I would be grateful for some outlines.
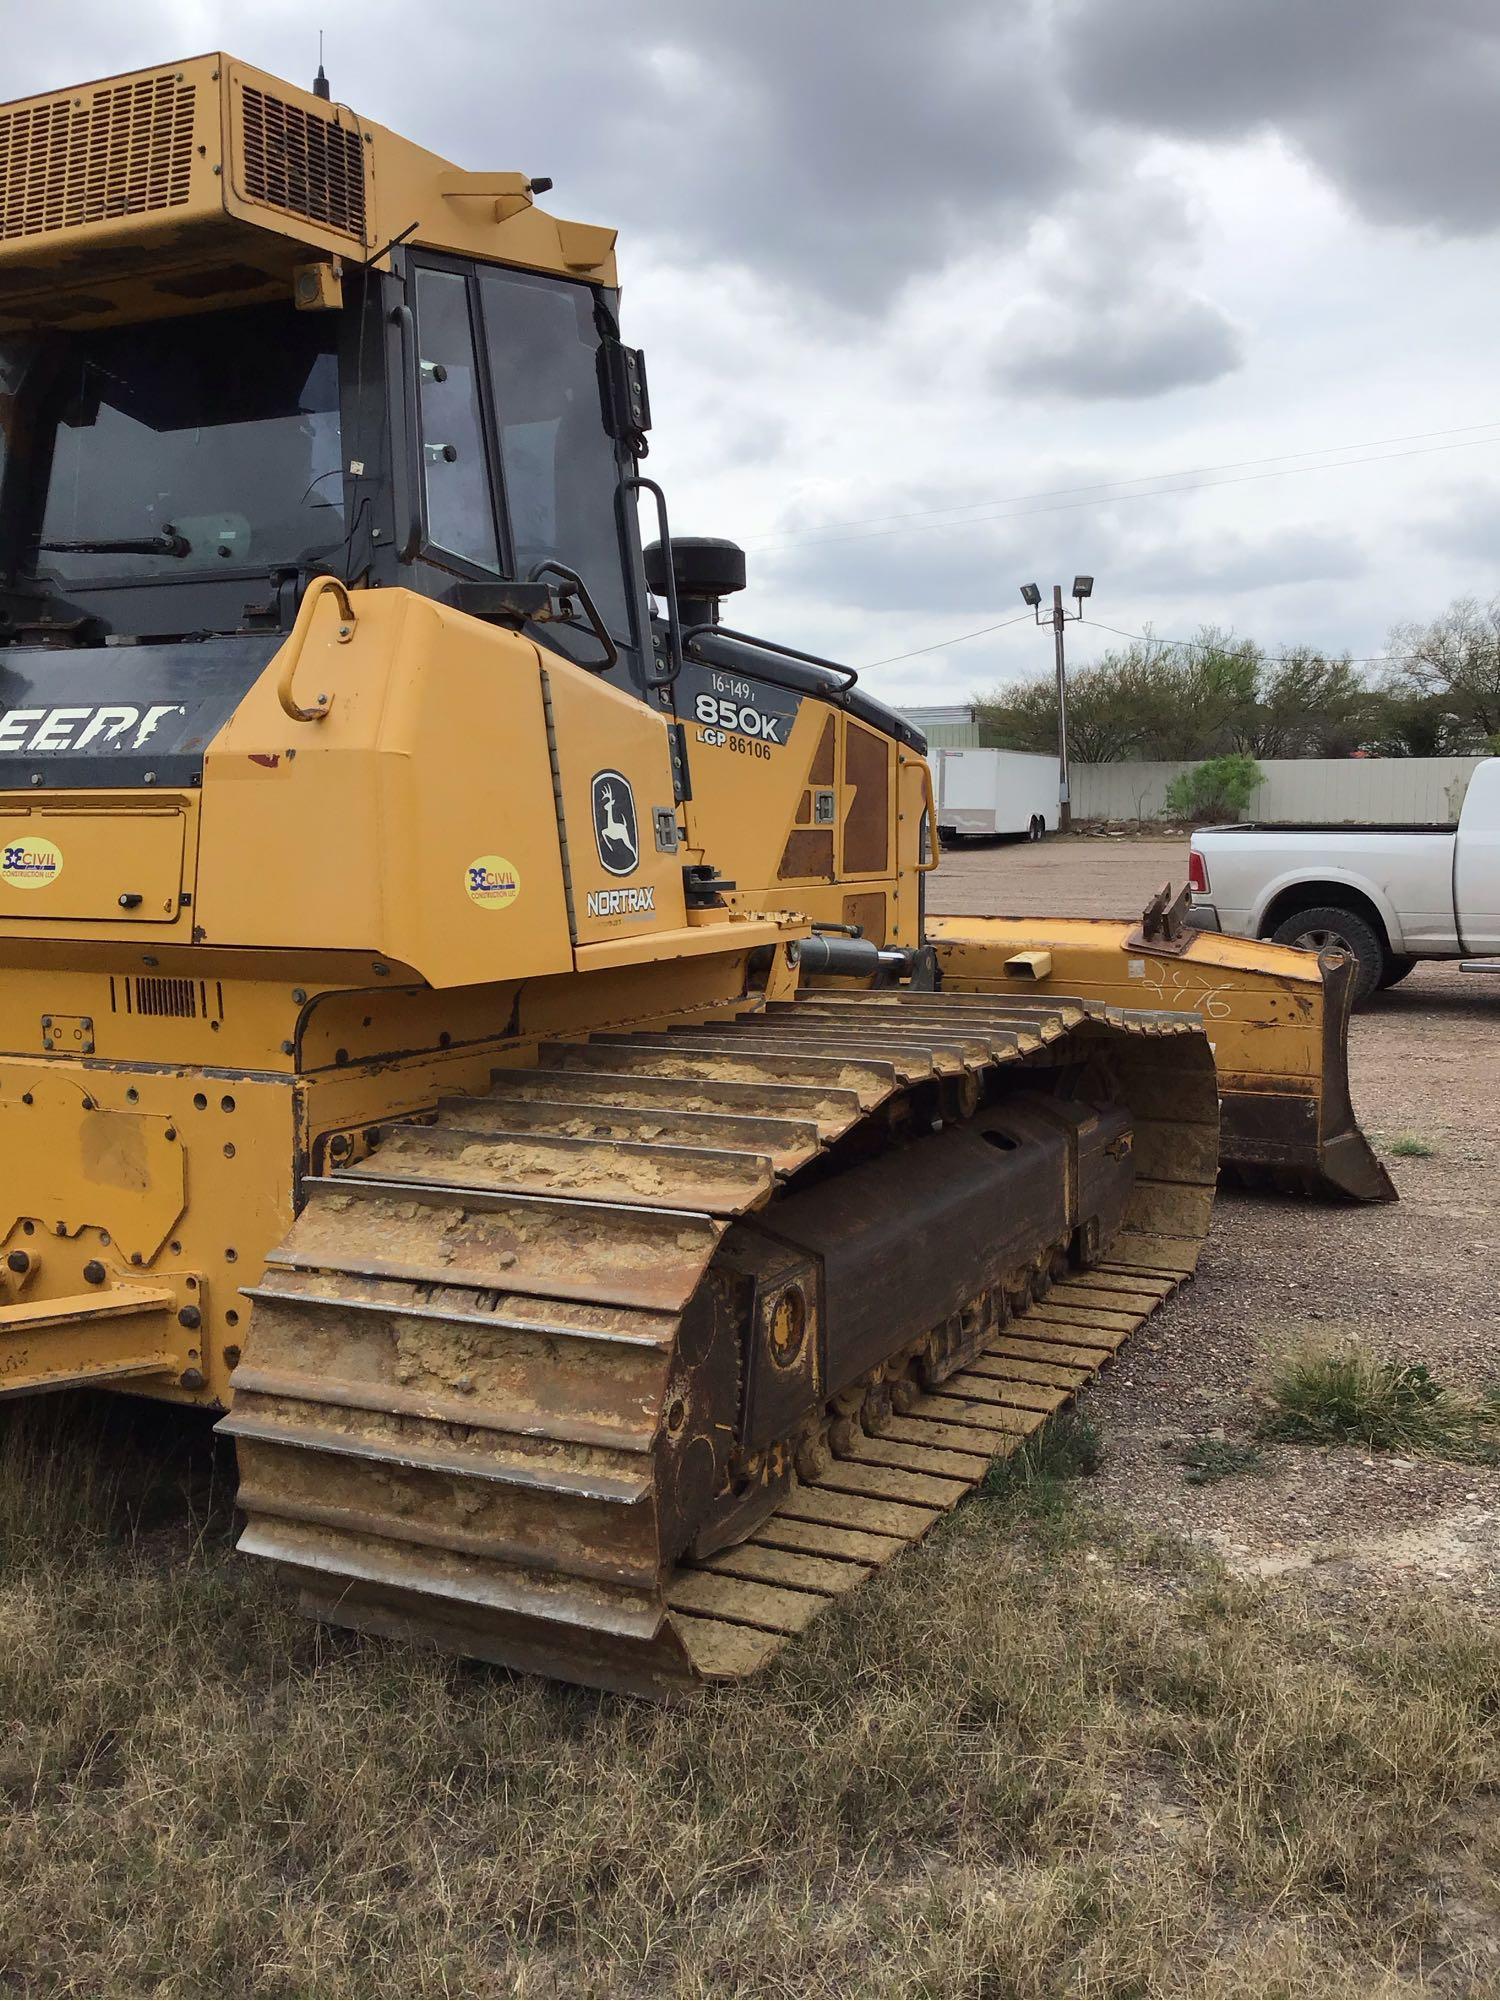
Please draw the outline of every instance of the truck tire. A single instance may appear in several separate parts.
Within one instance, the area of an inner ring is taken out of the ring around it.
[[[1414,968],[1418,962],[1416,958],[1405,955],[1387,954],[1384,972],[1378,983],[1379,990],[1384,990],[1394,986],[1404,979]]]
[[[1382,983],[1388,961],[1385,942],[1367,918],[1354,911],[1334,906],[1318,906],[1297,911],[1282,921],[1271,934],[1274,941],[1313,950],[1333,949],[1345,952],[1357,963],[1352,1006],[1361,1006]]]

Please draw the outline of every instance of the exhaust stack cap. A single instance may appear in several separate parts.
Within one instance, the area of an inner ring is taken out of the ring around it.
[[[742,547],[727,539],[708,537],[673,537],[672,542],[673,573],[684,625],[719,622],[719,604],[722,597],[744,589],[746,584],[746,557]],[[667,580],[662,543],[653,541],[642,550],[647,584],[655,596],[665,597]]]

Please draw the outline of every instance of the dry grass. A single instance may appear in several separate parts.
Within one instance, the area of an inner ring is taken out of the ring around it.
[[[274,1583],[230,1554],[225,1481],[206,1436],[165,1415],[60,1403],[0,1412],[0,1990],[52,1994],[840,1993],[1339,1994],[1488,1991],[1496,1978],[1500,1661],[1484,1626],[1432,1597],[1382,1608],[1355,1630],[1226,1581],[1170,1543],[1143,1546],[1084,1523],[1046,1464],[982,1497],[791,1650],[760,1684],[664,1711],[306,1629]]]

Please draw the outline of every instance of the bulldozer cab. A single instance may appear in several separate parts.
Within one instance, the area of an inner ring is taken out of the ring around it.
[[[17,331],[1,337],[0,565],[7,581],[4,615],[16,636],[56,635],[87,643],[290,628],[305,585],[322,571],[374,585],[399,585],[515,624],[531,610],[545,617],[548,647],[643,692],[649,625],[635,512],[621,484],[633,468],[631,442],[611,408],[604,344],[618,348],[612,293],[585,282],[418,251],[395,251],[393,272],[345,272],[342,305],[305,311],[291,297],[76,330]],[[562,603],[555,587],[565,570],[583,586]],[[530,593],[498,588],[538,580]]]

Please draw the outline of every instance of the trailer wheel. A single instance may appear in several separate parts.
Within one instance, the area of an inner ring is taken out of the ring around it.
[[[1028,838],[1034,842],[1042,840],[1045,831],[1045,821],[1041,815],[1032,815],[1028,829]]]
[[[1297,911],[1282,921],[1271,934],[1275,941],[1314,951],[1339,950],[1353,958],[1356,968],[1352,1006],[1362,1005],[1383,981],[1388,957],[1384,941],[1366,918],[1351,910],[1330,906],[1318,906]]]

